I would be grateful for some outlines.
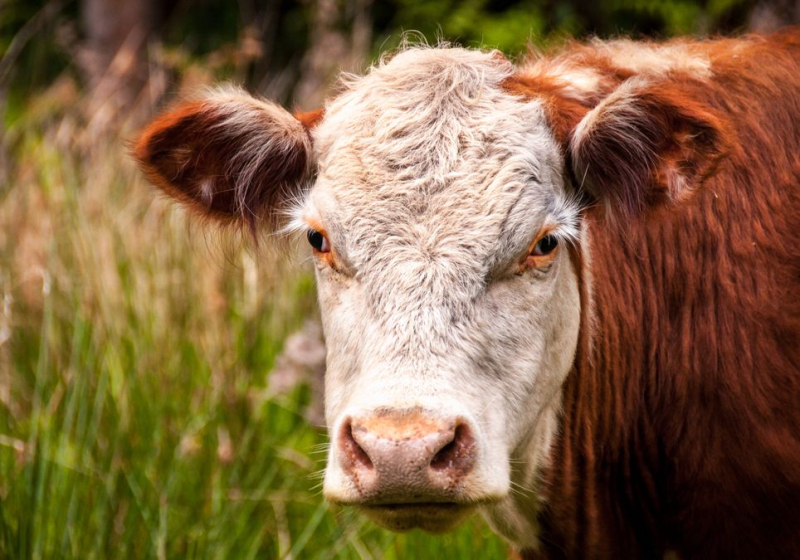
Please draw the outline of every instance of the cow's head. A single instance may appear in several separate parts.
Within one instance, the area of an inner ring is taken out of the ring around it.
[[[628,212],[649,195],[633,191],[646,181],[636,175],[656,172],[657,149],[683,149],[653,100],[630,87],[616,109],[613,101],[595,106],[570,98],[566,87],[561,105],[552,105],[554,91],[541,92],[514,77],[515,68],[499,54],[453,48],[405,50],[360,78],[348,78],[341,93],[319,113],[296,115],[237,91],[223,90],[160,117],[141,135],[136,154],[149,177],[164,190],[209,217],[271,227],[293,208],[289,229],[301,230],[312,245],[328,351],[325,406],[331,442],[324,492],[329,501],[358,505],[382,525],[401,531],[418,526],[431,531],[448,530],[474,508],[483,505],[499,531],[522,543],[537,499],[537,476],[557,431],[561,387],[574,361],[581,316],[577,247],[581,238],[581,192],[573,183],[588,181],[593,196]],[[615,173],[627,174],[624,185],[614,181]]]

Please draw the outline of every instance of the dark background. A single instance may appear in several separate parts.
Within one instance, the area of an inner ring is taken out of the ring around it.
[[[115,107],[128,109],[139,102],[144,87],[150,104],[173,92],[188,71],[200,65],[216,79],[231,79],[279,101],[311,107],[320,102],[322,91],[340,69],[359,70],[379,53],[397,45],[403,31],[417,31],[431,42],[441,37],[467,45],[484,45],[512,54],[524,51],[528,43],[541,47],[571,37],[627,35],[660,38],[682,34],[718,34],[753,30],[768,31],[800,19],[800,3],[796,0],[661,0],[614,0],[601,2],[588,0],[386,0],[163,0],[5,0],[0,8],[0,99],[6,98],[6,120],[17,117],[25,100],[67,72],[83,87],[104,89],[106,95],[116,95]]]

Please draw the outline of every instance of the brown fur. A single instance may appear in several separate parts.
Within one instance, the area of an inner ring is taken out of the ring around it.
[[[547,502],[541,518],[541,550],[524,552],[525,558],[662,558],[668,550],[683,558],[792,558],[800,556],[800,34],[795,29],[766,38],[756,37],[691,44],[712,60],[712,75],[705,80],[675,72],[656,77],[644,91],[640,126],[652,131],[641,146],[621,146],[614,136],[588,148],[590,161],[617,167],[588,168],[594,197],[641,211],[625,223],[610,224],[601,206],[586,212],[590,236],[592,306],[586,304],[576,364],[565,385],[562,425],[549,469],[542,478]],[[664,189],[663,168],[678,161],[686,174],[691,196],[662,198],[653,194]],[[626,157],[628,148],[655,152],[650,174]],[[619,189],[641,189],[641,193],[621,193]],[[575,101],[565,99],[568,113]],[[632,162],[634,170],[619,167]],[[586,46],[577,51],[585,59]]]
[[[306,129],[310,131],[321,121],[324,116],[324,108],[306,112],[295,112],[294,117],[303,124]]]
[[[507,81],[506,89],[520,96],[543,99],[552,127],[573,170],[573,183],[600,203],[586,210],[590,257],[569,248],[578,271],[583,303],[582,329],[575,364],[563,390],[563,414],[559,434],[542,481],[546,502],[540,520],[540,550],[523,552],[524,558],[661,558],[675,550],[680,558],[791,558],[800,555],[800,49],[800,32],[789,30],[771,37],[671,43],[710,61],[710,74],[694,71],[690,65],[664,69],[624,66],[612,43],[574,44]],[[308,154],[295,146],[290,157],[279,151],[264,159],[259,184],[236,189],[235,155],[243,139],[207,134],[222,117],[203,104],[189,104],[153,123],[141,138],[136,153],[149,177],[168,193],[213,216],[249,221],[281,203],[280,185],[296,184],[306,170]],[[593,87],[581,89],[561,71],[569,67],[590,70],[598,75]],[[227,169],[210,198],[198,190],[198,181],[218,169]],[[318,112],[296,116],[308,129],[322,116]],[[639,80],[623,100],[613,96],[630,79]],[[595,117],[576,134],[577,127],[592,110]],[[627,217],[611,223],[607,209]]]
[[[516,75],[507,79],[503,86],[511,93],[530,99],[541,99],[544,103],[550,125],[558,141],[565,145],[567,144],[572,131],[591,107],[588,102],[571,99],[565,96],[564,91],[567,85],[563,81],[555,77],[531,75]]]
[[[676,200],[688,195],[686,186],[700,184],[712,171],[727,151],[727,129],[710,108],[699,102],[704,84],[696,79],[676,84],[674,78],[666,78],[641,85],[622,99],[609,98],[609,102],[598,108],[592,125],[580,140],[572,138],[571,153],[575,176],[583,180],[581,186],[616,212],[629,217],[660,201]]]
[[[157,118],[141,133],[134,149],[134,155],[150,181],[195,212],[221,223],[248,225],[254,235],[262,220],[272,229],[278,227],[287,203],[293,199],[286,192],[295,192],[310,170],[309,138],[273,135],[269,126],[272,115],[263,111],[257,117],[263,121],[263,131],[230,123],[235,106],[206,100],[183,104]],[[299,113],[295,117],[307,131],[320,121],[322,111]],[[248,172],[253,181],[239,180]],[[203,184],[212,186],[204,190]]]

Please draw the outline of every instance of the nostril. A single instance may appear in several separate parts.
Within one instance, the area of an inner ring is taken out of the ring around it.
[[[456,441],[454,439],[439,451],[433,458],[429,466],[435,470],[440,470],[447,467],[452,461],[456,452]]]
[[[439,471],[447,469],[453,469],[466,472],[470,469],[474,461],[473,452],[475,441],[467,424],[459,424],[456,428],[452,440],[436,453],[431,461],[430,465],[431,469]]]
[[[341,452],[350,464],[355,467],[359,467],[365,469],[373,469],[373,464],[368,454],[359,444],[356,440],[353,434],[353,427],[351,421],[348,420],[343,426],[340,435],[340,439],[339,443]]]

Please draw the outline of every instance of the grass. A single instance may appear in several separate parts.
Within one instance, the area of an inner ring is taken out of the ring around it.
[[[120,142],[82,142],[79,126],[68,118],[27,115],[7,130],[11,152],[10,182],[0,190],[0,558],[506,558],[509,550],[477,517],[449,536],[433,537],[417,532],[399,536],[376,528],[350,510],[333,508],[322,501],[317,473],[323,468],[326,433],[306,420],[312,392],[302,384],[286,395],[271,390],[269,375],[285,337],[316,313],[313,277],[300,256],[285,257],[214,236],[186,223],[182,214],[155,198],[128,161]]]

